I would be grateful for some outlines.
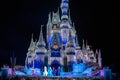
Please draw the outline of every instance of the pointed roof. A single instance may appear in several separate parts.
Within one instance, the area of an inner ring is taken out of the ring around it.
[[[47,27],[50,23],[51,25],[51,11],[48,16],[48,18]]]
[[[37,46],[46,46],[45,43],[43,36],[43,34],[42,29],[43,25],[41,25],[41,29],[39,39],[37,43]]]
[[[95,54],[98,55],[98,49],[96,49]]]
[[[58,8],[58,12],[57,10],[58,18],[59,23],[60,22],[60,18],[59,7]]]
[[[101,50],[99,49],[98,53],[98,57],[101,58]]]
[[[68,19],[70,23],[71,26],[72,24],[72,22],[70,14],[70,8],[69,10]]]
[[[52,23],[58,24],[56,23],[60,22],[60,19],[57,11],[55,14],[53,11],[52,16]]]
[[[43,26],[42,24],[41,27],[39,39],[37,43],[37,46],[35,50],[35,53],[41,52],[41,54],[45,54],[47,51],[45,47],[46,46],[43,36],[42,28]]]
[[[74,22],[73,25],[72,29],[74,33],[76,33],[75,26]]]
[[[97,57],[98,53],[98,49],[96,49],[95,53],[95,57]]]
[[[51,21],[51,13],[50,11],[48,21]]]
[[[32,33],[30,45],[28,49],[29,50],[33,50],[33,49],[35,46],[33,38],[33,33]]]
[[[85,47],[84,38],[83,40],[82,44],[83,42],[82,46],[82,50],[85,50]]]
[[[99,48],[98,57],[98,63],[101,69],[102,65],[102,59],[101,54],[101,50]]]
[[[87,39],[86,42],[85,46],[86,50],[90,50],[90,45],[88,45]]]
[[[77,43],[75,43],[77,48],[80,48],[78,40],[78,36],[76,34],[76,40],[75,38],[76,42]]]

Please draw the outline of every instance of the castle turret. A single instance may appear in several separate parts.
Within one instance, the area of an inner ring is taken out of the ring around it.
[[[46,35],[47,33],[46,37],[48,45],[50,44],[51,36],[52,24],[51,17],[51,13],[49,13],[47,25]]]
[[[61,30],[61,34],[63,43],[63,45],[67,43],[70,29],[71,28],[71,24],[70,26],[71,22],[69,21],[70,15],[68,18],[68,13],[69,5],[68,4],[69,0],[62,0],[61,5],[61,12],[62,10],[61,18],[61,22],[60,26]]]
[[[30,45],[28,49],[28,51],[34,51],[35,45],[33,38],[33,33],[32,35]]]
[[[98,63],[100,68],[102,68],[102,59],[101,54],[101,50],[99,50],[98,55]]]
[[[43,67],[45,55],[47,52],[46,48],[44,47],[46,46],[43,36],[42,29],[42,25],[41,28],[39,39],[37,43],[37,48],[35,50],[35,55],[36,53],[34,63],[34,68],[39,68]],[[39,62],[39,66],[38,64]]]
[[[69,20],[68,19],[68,11],[69,7],[68,4],[69,0],[62,0],[61,7],[62,14],[61,19],[63,21]]]
[[[72,38],[71,32],[69,32],[69,39],[66,45],[66,51],[65,51],[67,56],[68,62],[68,63],[71,62],[76,62],[75,49],[74,42]],[[71,63],[71,65],[72,65],[72,64]]]
[[[72,27],[72,22],[70,14],[70,10],[69,9],[68,20],[69,22]]]
[[[96,49],[95,54],[95,56],[94,56],[96,60],[96,64],[98,61],[98,49]]]
[[[60,21],[59,13],[59,9],[58,12],[54,13],[53,11],[52,16],[52,23],[58,25]]]
[[[77,34],[75,40],[75,49],[76,47],[75,53],[77,61],[77,63],[82,63],[83,55],[83,54],[79,45],[78,38]]]
[[[46,46],[45,42],[43,38],[43,34],[42,29],[43,26],[41,24],[41,29],[39,39],[37,43],[38,48],[39,47],[43,47],[41,46],[45,47]]]
[[[75,44],[75,42],[76,34],[76,32],[75,27],[74,22],[71,30],[72,34],[72,38]],[[74,43],[74,47],[75,45]]]
[[[60,23],[61,19],[60,21],[60,16],[59,7],[57,12],[58,16],[58,20]]]
[[[32,35],[30,45],[28,49],[27,56],[25,62],[25,66],[28,67],[33,67],[34,60],[35,52],[34,54],[35,47],[35,43],[33,39],[33,33]]]
[[[78,36],[76,35],[75,41],[75,45],[76,49],[80,49],[80,47],[78,41]]]
[[[37,43],[37,50],[36,48],[35,53],[40,53],[38,52],[42,53],[46,53],[47,51],[45,47],[46,46],[43,36],[42,29],[42,25],[41,28],[39,39]]]
[[[82,50],[85,50],[85,45],[84,40],[83,38],[82,46]]]
[[[67,44],[66,43],[66,48],[65,53],[67,57],[67,62],[69,67],[72,67],[73,64],[76,63],[76,59],[77,61],[75,53],[75,48],[74,44],[75,44],[73,40],[71,32],[69,32],[69,38]],[[68,70],[71,71],[73,69],[71,68]]]

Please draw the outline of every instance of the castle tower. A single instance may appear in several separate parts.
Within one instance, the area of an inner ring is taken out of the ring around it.
[[[68,8],[69,8],[68,4],[69,0],[62,0],[61,7],[61,13],[62,11],[61,16],[61,22],[60,26],[61,30],[61,33],[63,44],[66,44],[68,40],[69,32],[69,28],[71,28],[68,18]]]
[[[51,41],[51,37],[52,25],[51,17],[51,13],[49,13],[48,17],[47,28],[46,33],[46,37],[48,45],[50,45]]]
[[[74,43],[75,43],[76,33],[75,26],[74,22],[73,25],[71,29],[72,37]],[[75,47],[75,44],[74,45]]]
[[[83,58],[83,55],[80,47],[78,42],[78,38],[76,34],[75,43],[75,48],[76,48],[75,52],[77,63],[81,63]]]
[[[62,65],[63,65],[63,58],[62,60],[63,56],[63,55],[61,51],[61,38],[60,40],[61,37],[59,33],[58,32],[54,32],[52,38],[52,40],[50,50],[50,54],[47,56],[49,57],[48,60],[48,65],[52,66],[56,65],[56,67],[58,67]]]
[[[35,43],[33,39],[33,33],[32,35],[30,45],[28,49],[27,56],[25,62],[25,66],[28,67],[34,67],[34,66],[33,63],[34,65],[34,60],[35,52],[34,54],[35,47]]]
[[[60,21],[59,13],[59,9],[58,12],[54,13],[53,11],[52,16],[52,24],[54,24],[59,25]]]
[[[69,33],[69,39],[67,43],[65,52],[67,53],[65,53],[67,57],[67,62],[69,67],[72,67],[73,64],[76,63],[75,49],[74,43],[75,44],[72,38],[72,35],[70,31]],[[71,68],[68,70],[71,71],[73,69]]]
[[[62,0],[61,7],[62,14],[61,19],[63,21],[69,20],[68,19],[68,11],[69,7],[68,4],[69,0]]]
[[[45,56],[47,52],[46,48],[44,47],[46,46],[43,36],[42,29],[42,25],[41,28],[39,39],[36,46],[35,53],[34,67],[35,68],[39,68],[43,67],[44,63]]]

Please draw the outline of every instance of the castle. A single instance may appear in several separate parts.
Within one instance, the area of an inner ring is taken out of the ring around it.
[[[59,14],[59,9],[55,14],[53,11],[52,16],[49,12],[48,21],[46,27],[46,36],[44,36],[42,30],[42,25],[41,28],[39,39],[38,41],[34,41],[33,38],[33,34],[32,36],[30,46],[29,46],[25,62],[25,66],[27,67],[34,68],[42,68],[43,66],[47,66],[56,67],[56,68],[60,66],[64,66],[73,67],[71,66],[75,63],[95,63],[99,65],[99,67],[102,67],[102,63],[101,52],[100,50],[96,50],[95,52],[91,49],[87,43],[85,45],[84,39],[83,42],[82,47],[79,46],[78,38],[76,32],[74,23],[71,20],[69,9],[69,4],[68,6],[69,0],[62,0],[61,5],[61,17]],[[44,37],[46,37],[46,41],[45,42]]]

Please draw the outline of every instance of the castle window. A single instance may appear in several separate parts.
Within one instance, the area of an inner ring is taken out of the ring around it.
[[[58,47],[58,45],[54,45],[54,48],[57,49]]]

